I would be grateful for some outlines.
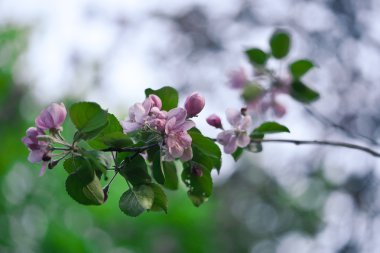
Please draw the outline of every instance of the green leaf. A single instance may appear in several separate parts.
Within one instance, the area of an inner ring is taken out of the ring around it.
[[[253,65],[258,66],[264,66],[266,63],[269,57],[268,56],[265,52],[260,49],[256,48],[252,48],[247,50],[246,49],[245,53],[248,58]]]
[[[99,142],[103,143],[107,148],[116,148],[133,147],[135,146],[130,136],[120,132],[115,132],[113,133],[105,134],[105,135],[98,138],[97,138]]]
[[[239,147],[238,147],[234,153],[232,153],[232,155],[235,161],[238,161],[243,153],[244,151],[244,149]]]
[[[208,198],[201,196],[193,194],[190,190],[187,193],[189,198],[193,204],[194,206],[198,207],[206,201],[208,200]]]
[[[91,147],[95,149],[100,150],[108,148],[109,146],[105,144],[103,138],[111,134],[115,134],[115,133],[119,134],[123,134],[123,129],[119,122],[119,120],[112,114],[108,113],[107,118],[108,121],[108,125],[93,139],[88,142]]]
[[[81,163],[83,158],[81,157],[73,157],[66,159],[63,164],[65,170],[70,174],[77,170],[82,164]]]
[[[158,96],[162,101],[162,110],[164,110],[168,111],[171,109],[176,108],[178,104],[179,96],[177,90],[171,87],[167,86],[164,87],[157,90],[150,89],[150,88],[145,90],[145,94],[147,97],[152,94],[154,94]]]
[[[202,203],[207,200],[207,199],[212,193],[213,184],[211,176],[210,171],[199,164],[186,162],[188,163],[184,163],[184,167],[181,177],[182,175],[182,180],[189,189],[189,196],[196,197],[199,199],[197,200],[202,200]],[[202,169],[202,175],[198,176],[192,173],[191,170],[191,166],[201,166],[198,168]],[[190,198],[192,201],[194,205],[198,206],[195,202],[194,204],[194,199]]]
[[[193,156],[192,160],[202,165],[211,171],[214,167],[219,172],[221,165],[221,153],[220,149],[216,143],[211,139],[193,130],[190,130],[189,133],[192,138],[192,144]]]
[[[243,90],[243,92],[241,95],[245,102],[250,102],[254,100],[262,95],[264,90],[263,89],[262,87],[256,84],[252,84],[250,85],[246,85]]]
[[[150,209],[150,211],[164,211],[166,214],[167,212],[168,206],[168,202],[167,197],[165,193],[161,187],[158,185],[153,183],[149,185],[152,189],[154,193],[154,198],[152,206]]]
[[[154,198],[154,192],[151,186],[145,185],[141,185],[130,189],[123,193],[119,201],[119,207],[125,214],[129,216],[136,217],[148,209],[151,209],[153,204]]]
[[[312,68],[315,66],[313,62],[307,59],[300,59],[302,60],[298,60],[289,65],[289,69],[294,79],[298,79],[302,77],[304,75]]]
[[[76,134],[76,140],[81,139],[90,139],[96,136],[103,128],[107,126],[108,122],[108,115],[106,111],[101,108],[98,104],[91,102],[80,102],[72,105],[70,109],[70,117],[73,123],[78,130],[78,134]]]
[[[286,127],[276,122],[263,122],[259,127],[255,128],[251,134],[251,136],[256,137],[256,138],[260,135],[270,134],[275,133],[279,133],[286,132],[290,133],[289,129]]]
[[[84,158],[78,159],[74,162],[79,163],[79,166],[77,170],[69,175],[66,181],[66,189],[69,195],[75,200],[81,204],[88,205],[101,205],[104,201],[104,194],[100,183],[98,178],[95,174],[94,170],[91,169],[89,164]]]
[[[176,165],[172,162],[163,162],[163,167],[165,178],[165,180],[164,187],[171,190],[177,190],[178,188],[178,178]]]
[[[138,155],[131,159],[127,157],[125,161],[126,161],[125,165],[120,169],[120,174],[128,181],[134,186],[137,186],[142,184],[146,184],[151,182],[151,178],[147,170],[147,165],[144,159],[144,158],[139,155]]]
[[[300,81],[298,80],[296,80],[292,83],[290,91],[290,95],[296,100],[303,103],[310,103],[315,101],[319,99],[319,93],[313,90]]]
[[[270,41],[270,45],[272,54],[275,58],[280,59],[281,59],[287,56],[290,50],[291,41],[290,36],[286,31],[280,30],[278,30],[271,36]]]
[[[156,182],[160,184],[164,184],[165,182],[165,178],[164,174],[162,161],[161,150],[158,148],[153,156],[153,159],[151,168],[153,177],[156,181]]]

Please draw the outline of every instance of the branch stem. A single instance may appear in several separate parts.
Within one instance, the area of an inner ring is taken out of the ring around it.
[[[282,139],[252,139],[252,142],[255,143],[273,142],[278,143],[291,143],[297,145],[323,145],[332,146],[343,147],[362,151],[367,153],[375,157],[380,157],[380,153],[373,150],[367,147],[349,143],[343,142],[332,141],[306,140]]]

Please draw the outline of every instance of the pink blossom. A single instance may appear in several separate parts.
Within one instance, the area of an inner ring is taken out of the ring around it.
[[[240,70],[232,71],[229,75],[229,82],[231,87],[236,89],[240,89],[242,88],[249,83],[249,81],[245,72],[243,68],[238,69]]]
[[[184,106],[187,112],[187,115],[189,118],[198,115],[203,109],[205,105],[205,100],[203,96],[196,92],[195,92],[186,98],[185,104]]]
[[[169,111],[167,115],[168,117],[165,127],[165,146],[166,152],[165,159],[170,161],[175,159],[179,158],[183,161],[189,161],[192,157],[192,150],[191,145],[192,141],[191,136],[186,132],[190,129],[195,126],[194,121],[186,120],[187,116],[186,110],[182,108],[176,108]]]
[[[227,119],[233,128],[234,129],[224,131],[218,134],[217,140],[220,144],[224,146],[224,152],[228,154],[234,153],[238,146],[241,147],[246,147],[250,142],[250,138],[248,135],[247,131],[250,126],[252,121],[249,115],[246,116],[241,114],[240,110],[231,109],[227,109],[226,113]]]
[[[218,128],[223,129],[223,128],[220,117],[215,114],[213,114],[209,116],[206,120],[208,124],[216,128]]]
[[[36,127],[43,130],[52,130],[56,129],[58,130],[62,130],[62,125],[66,117],[67,113],[65,106],[63,103],[57,104],[58,103],[54,103],[50,105],[39,114],[35,121]]]
[[[161,107],[162,107],[162,103],[159,97],[155,95],[151,95],[145,99],[143,103],[137,103],[133,105],[133,106],[129,108],[129,119],[121,122],[125,133],[133,132],[145,126],[147,126],[157,129],[155,130],[163,131],[166,120],[166,111],[160,111]]]
[[[40,135],[44,135],[45,133],[40,129],[33,127],[31,127],[27,129],[26,133],[26,137],[22,138],[22,142],[27,146],[30,152],[28,158],[28,160],[32,163],[38,163],[42,161],[43,161],[40,173],[40,177],[41,176],[45,173],[46,169],[48,163],[51,159],[49,151],[49,145],[47,142],[39,140],[36,138]]]

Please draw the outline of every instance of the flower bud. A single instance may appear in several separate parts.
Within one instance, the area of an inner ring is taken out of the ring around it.
[[[278,103],[274,103],[273,105],[273,109],[276,116],[276,117],[280,118],[284,116],[286,113],[286,108],[282,105]]]
[[[53,160],[55,161],[51,161],[48,165],[48,167],[49,169],[53,169],[59,162],[59,160]]]
[[[185,108],[187,112],[187,116],[190,118],[191,117],[193,117],[200,113],[203,109],[205,105],[205,101],[204,97],[195,92],[188,96],[185,102]]]
[[[149,96],[150,101],[151,99],[152,107],[157,107],[159,109],[163,108],[162,107],[162,102],[160,98],[156,95],[152,94],[153,95],[149,95]]]
[[[198,165],[193,165],[191,168],[191,174],[192,174],[197,177],[199,177],[203,176],[203,172],[202,168]]]
[[[57,104],[58,103],[53,103],[43,110],[35,120],[36,127],[42,130],[53,130],[57,129],[60,130],[62,129],[62,125],[66,117],[67,112],[65,107],[63,103]]]
[[[216,128],[218,128],[223,129],[220,117],[215,114],[213,114],[209,116],[206,120],[208,124]]]

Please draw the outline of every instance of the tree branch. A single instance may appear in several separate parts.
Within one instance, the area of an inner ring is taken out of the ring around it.
[[[342,147],[358,150],[368,153],[375,157],[380,157],[380,153],[373,150],[367,147],[362,146],[354,144],[342,142],[329,141],[325,141],[311,140],[313,141],[303,140],[283,139],[252,139],[252,142],[257,143],[271,142],[282,143],[291,143],[297,145],[324,145]]]

